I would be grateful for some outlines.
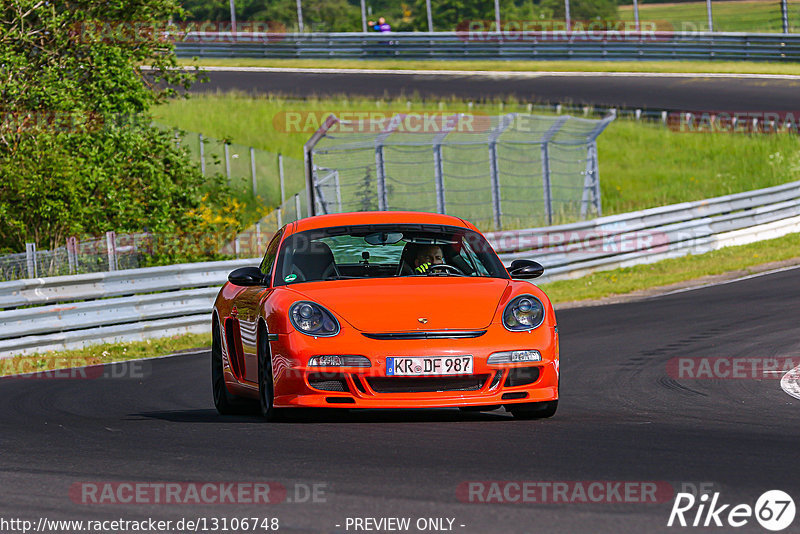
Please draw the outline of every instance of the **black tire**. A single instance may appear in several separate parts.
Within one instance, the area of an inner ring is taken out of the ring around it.
[[[222,357],[222,342],[218,324],[216,320],[212,324],[212,342],[211,359],[212,391],[215,408],[220,415],[238,415],[248,412],[249,404],[246,399],[237,396],[230,393],[225,384]]]
[[[509,405],[505,408],[510,411],[515,418],[524,420],[548,418],[553,416],[556,413],[558,404],[558,400],[552,401]]]
[[[258,357],[259,399],[260,411],[262,416],[268,421],[276,421],[282,419],[285,413],[283,409],[275,408],[274,403],[274,380],[272,372],[272,366],[271,353],[268,341],[268,335],[266,330],[263,326],[259,328],[258,337]]]

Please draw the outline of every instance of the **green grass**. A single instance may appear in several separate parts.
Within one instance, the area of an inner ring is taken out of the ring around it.
[[[800,250],[800,232],[782,237],[741,246],[728,247],[700,255],[665,260],[656,263],[594,273],[578,279],[553,282],[541,285],[553,302],[565,302],[599,298],[615,295],[623,295],[636,291],[691,280],[710,275],[720,274],[731,271],[741,271],[750,272],[749,268],[766,263],[785,260],[797,257]]]
[[[672,132],[659,124],[619,119],[611,124],[598,138],[600,174],[604,214],[613,214],[756,189],[800,179],[800,138],[792,135],[701,134]],[[461,101],[423,102],[417,99],[392,101],[332,99],[295,101],[272,97],[256,97],[227,94],[223,95],[199,95],[187,100],[178,100],[157,109],[159,122],[218,138],[227,137],[241,144],[287,155],[301,162],[303,145],[311,132],[283,132],[275,118],[285,111],[316,111],[337,113],[343,111],[388,111],[424,110],[469,111]],[[526,110],[526,105],[519,103],[475,104],[471,111],[495,114]],[[292,194],[304,186],[302,165],[297,163],[296,168],[287,169],[287,188]],[[276,206],[276,181],[265,195],[265,202]]]
[[[104,364],[114,362],[167,355],[180,351],[197,348],[210,347],[212,338],[210,334],[190,334],[132,342],[93,345],[80,349],[64,351],[57,351],[0,359],[0,376]]]
[[[714,31],[729,32],[782,32],[782,20],[780,2],[771,0],[747,0],[743,1],[712,2],[712,18]],[[640,21],[656,22],[659,29],[671,29],[675,31],[707,31],[707,11],[706,2],[687,2],[675,4],[639,4]],[[796,32],[800,27],[800,4],[788,2],[789,14],[790,32]],[[620,20],[634,21],[633,5],[619,7]]]
[[[346,69],[425,70],[511,71],[520,72],[546,71],[567,72],[664,72],[687,73],[716,73],[800,75],[800,64],[776,62],[690,61],[587,61],[580,60],[568,61],[534,61],[518,60],[500,61],[478,60],[469,61],[453,60],[394,60],[296,59],[269,59],[247,58],[228,59],[218,58],[206,58],[197,60],[183,59],[179,61],[183,65],[235,67],[329,68]]]

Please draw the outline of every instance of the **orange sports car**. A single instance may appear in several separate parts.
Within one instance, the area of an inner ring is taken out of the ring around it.
[[[288,224],[275,234],[259,267],[245,267],[233,271],[219,293],[213,308],[212,385],[215,405],[220,414],[236,413],[246,404],[258,398],[263,415],[270,421],[294,408],[393,408],[458,407],[464,410],[495,410],[502,406],[520,419],[551,417],[557,410],[559,383],[559,354],[556,318],[550,300],[538,287],[524,280],[542,275],[543,267],[531,260],[515,260],[507,271],[483,235],[472,224],[452,216],[414,212],[361,212],[311,217]]]

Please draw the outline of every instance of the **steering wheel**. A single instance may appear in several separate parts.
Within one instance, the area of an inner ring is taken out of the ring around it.
[[[464,275],[464,273],[458,268],[452,265],[446,264],[436,264],[438,265],[433,265],[428,269],[426,274],[432,274],[437,270],[441,270],[445,272],[452,272],[459,275]]]

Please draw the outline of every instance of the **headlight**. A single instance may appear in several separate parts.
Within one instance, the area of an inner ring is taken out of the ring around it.
[[[289,317],[292,324],[298,331],[304,334],[317,337],[328,337],[337,335],[340,330],[340,326],[338,322],[330,312],[320,305],[316,303],[308,301],[298,301],[291,306],[289,310]]]
[[[535,296],[525,294],[514,298],[506,307],[503,313],[503,324],[508,330],[515,331],[522,331],[531,330],[541,325],[544,320],[545,313],[543,304]]]

